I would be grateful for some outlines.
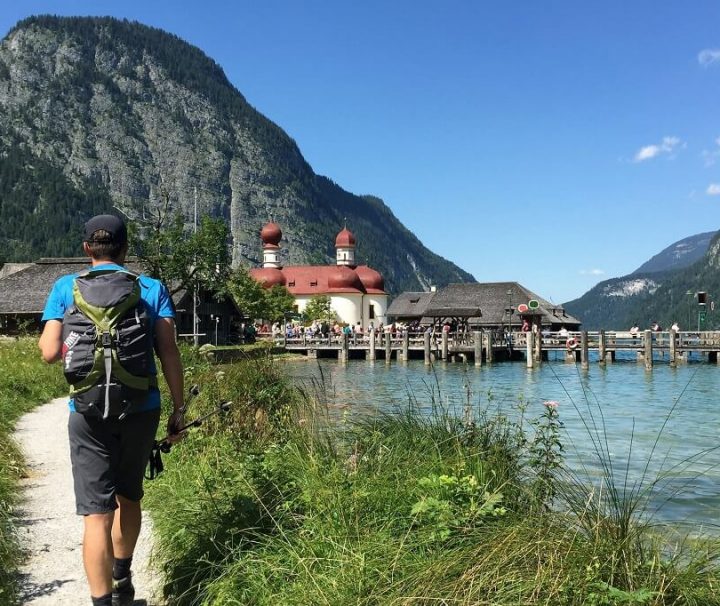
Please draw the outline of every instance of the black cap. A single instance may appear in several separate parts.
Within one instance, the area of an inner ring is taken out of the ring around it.
[[[117,244],[125,244],[127,241],[127,231],[125,223],[121,218],[114,215],[97,215],[92,218],[85,224],[84,241],[88,242],[93,241],[97,241],[92,237],[98,230],[102,230],[110,234],[110,241]]]

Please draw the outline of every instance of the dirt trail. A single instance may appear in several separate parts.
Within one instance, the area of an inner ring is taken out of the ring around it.
[[[82,563],[82,518],[76,515],[71,473],[67,432],[67,397],[53,401],[23,416],[18,422],[15,437],[25,453],[29,469],[29,477],[22,482],[23,498],[20,504],[19,519],[21,543],[30,556],[20,572],[21,603],[34,606],[75,606],[91,603]],[[134,583],[136,587],[136,605],[156,606],[161,603],[155,597],[160,595],[158,576],[153,574],[149,566],[152,527],[150,518],[144,513],[142,533],[134,555],[133,565]]]

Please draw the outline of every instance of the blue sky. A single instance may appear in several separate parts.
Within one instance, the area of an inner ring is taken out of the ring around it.
[[[316,172],[328,176],[350,192],[378,195],[428,247],[469,271],[480,281],[516,280],[557,303],[577,297],[601,280],[629,273],[657,252],[681,238],[720,227],[720,2],[559,2],[395,1],[367,0],[363,2],[268,0],[261,2],[72,1],[26,0],[0,8],[0,31],[6,32],[17,20],[32,14],[115,15],[169,30],[201,48],[224,68],[229,78],[249,102],[292,136]]]

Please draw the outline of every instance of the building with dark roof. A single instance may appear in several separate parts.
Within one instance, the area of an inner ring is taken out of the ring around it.
[[[335,241],[336,265],[299,265],[283,267],[280,262],[280,243],[283,233],[277,224],[270,222],[263,227],[260,234],[263,245],[263,267],[250,269],[250,276],[268,288],[277,285],[285,286],[295,299],[296,311],[301,313],[313,297],[321,295],[329,296],[332,308],[342,321],[354,325],[359,322],[366,330],[371,322],[376,325],[386,320],[387,294],[384,290],[384,279],[380,273],[366,265],[356,265],[355,260],[356,237],[345,227],[338,233]]]
[[[517,282],[451,284],[433,293],[404,293],[394,300],[388,309],[387,314],[390,320],[410,321],[419,320],[424,324],[441,323],[447,320],[465,322],[471,327],[484,328],[498,328],[509,327],[514,330],[520,328],[524,320],[551,330],[558,330],[563,326],[569,330],[578,330],[581,324],[580,320],[568,314],[562,306],[549,302]]]
[[[80,272],[89,267],[89,259],[85,257],[71,257],[69,258],[43,258],[33,263],[6,264],[0,273],[0,334],[13,334],[20,330],[39,330],[41,318],[48,295],[55,281],[62,276]],[[233,301],[216,301],[212,296],[201,293],[196,311],[198,320],[198,331],[201,335],[200,342],[215,342],[216,334],[218,343],[225,343],[232,339],[235,325],[241,320],[241,315]],[[184,290],[179,290],[172,295],[173,304],[176,311],[176,325],[179,334],[187,336],[193,332],[193,296]],[[135,273],[142,273],[142,266],[135,260],[131,258],[124,265],[127,269]]]

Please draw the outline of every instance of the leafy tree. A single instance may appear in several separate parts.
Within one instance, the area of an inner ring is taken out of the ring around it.
[[[304,314],[307,320],[311,321],[315,320],[330,319],[336,318],[336,314],[332,308],[330,297],[326,295],[315,295],[309,301],[304,311]]]
[[[203,217],[196,231],[187,229],[180,213],[170,216],[167,212],[167,197],[165,209],[160,209],[152,222],[143,224],[136,223],[131,230],[131,236],[137,256],[145,266],[149,274],[163,281],[173,294],[183,289],[190,291],[197,289],[206,289],[212,292],[222,292],[230,272],[230,255],[228,244],[229,231],[226,222],[220,218]]]
[[[286,312],[293,309],[294,303],[294,298],[285,287],[276,285],[269,289],[265,288],[253,278],[245,267],[239,266],[232,273],[226,284],[226,292],[231,295],[239,308],[246,315],[252,318],[260,318],[272,321],[283,319]]]
[[[268,311],[265,290],[261,284],[251,277],[247,269],[243,266],[237,266],[232,272],[225,286],[226,291],[234,300],[236,304],[243,314],[252,318],[262,318],[266,317]]]
[[[267,319],[272,321],[282,319],[287,311],[293,311],[295,303],[295,299],[284,286],[276,285],[265,291],[268,311]]]

